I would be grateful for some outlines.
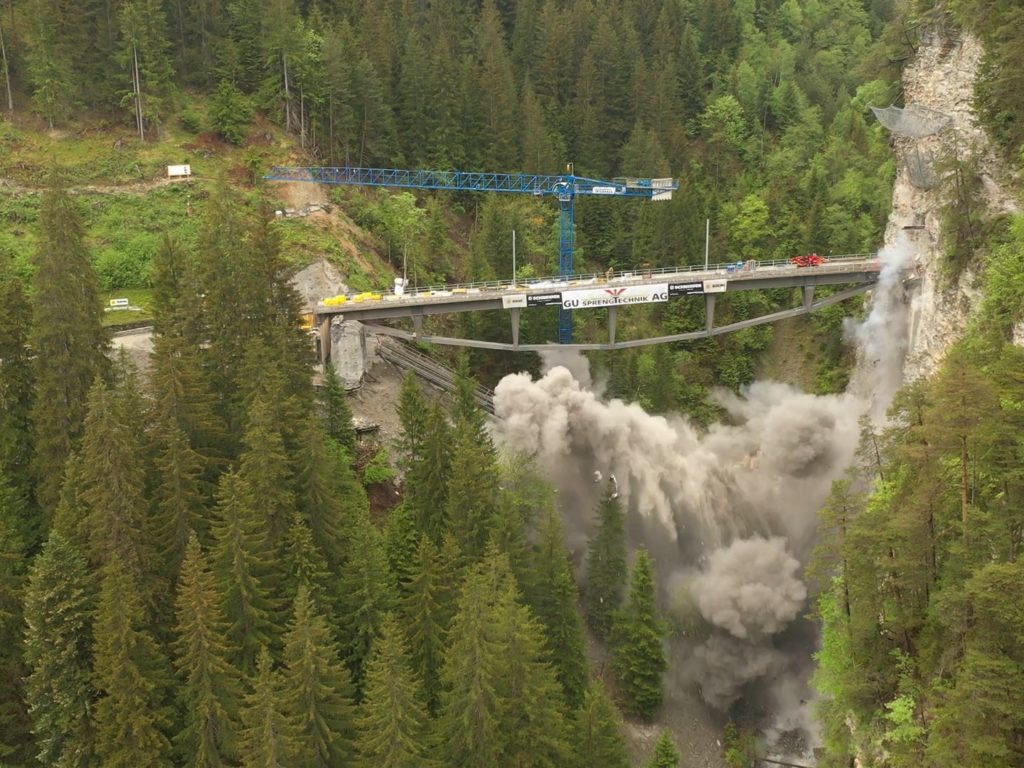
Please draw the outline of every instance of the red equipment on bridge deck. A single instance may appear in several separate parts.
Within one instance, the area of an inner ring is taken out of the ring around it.
[[[798,267],[810,267],[819,266],[827,263],[828,259],[815,253],[796,256],[789,261]]]

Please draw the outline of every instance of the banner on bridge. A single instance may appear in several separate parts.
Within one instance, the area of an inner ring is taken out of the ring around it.
[[[566,309],[579,309],[659,302],[664,302],[668,300],[668,283],[663,284],[629,286],[569,291],[562,292],[562,307]]]
[[[502,295],[502,306],[504,309],[517,308],[523,308],[528,306],[526,294],[516,294],[512,295]]]
[[[559,292],[533,295],[527,296],[527,307],[554,306],[561,306],[563,302],[563,295]]]
[[[724,293],[727,289],[727,279],[716,279],[714,280],[703,280],[703,289],[704,293]]]
[[[703,281],[692,281],[694,282],[676,283],[668,283],[668,296],[671,298],[688,295],[698,295],[704,293],[704,286]]]

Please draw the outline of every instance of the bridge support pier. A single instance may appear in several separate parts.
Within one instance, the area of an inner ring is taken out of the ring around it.
[[[325,365],[329,364],[331,357],[331,316],[326,316],[320,320],[318,328],[319,358],[320,362]]]
[[[803,286],[803,306],[805,309],[809,309],[814,300],[815,286],[812,284]]]
[[[414,331],[414,336],[418,337],[422,335],[423,329],[423,315],[419,314],[412,315]]]
[[[714,326],[714,317],[716,294],[705,294],[706,316],[706,334],[711,337]]]
[[[609,345],[613,348],[615,345],[616,337],[617,307],[611,305],[608,309],[608,319]]]
[[[519,345],[519,334],[520,328],[521,308],[514,307],[509,309],[511,320],[511,333],[513,349],[517,349]]]

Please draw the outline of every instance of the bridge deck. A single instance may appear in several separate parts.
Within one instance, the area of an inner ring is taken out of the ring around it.
[[[408,291],[402,296],[388,294],[333,306],[320,303],[313,310],[319,322],[340,315],[362,321],[510,308],[511,296],[524,296],[530,302],[543,300],[546,305],[561,306],[560,294],[573,291],[696,283],[706,281],[725,281],[713,293],[733,291],[824,285],[873,283],[877,281],[879,266],[877,259],[858,254],[850,257],[836,257],[817,267],[797,267],[788,262],[763,262],[752,268],[729,271],[728,265],[717,265],[708,270],[698,267],[687,267],[619,273],[610,279],[597,274],[524,281],[514,284],[507,282],[476,283],[445,286],[418,291]],[[706,292],[699,289],[686,292],[690,295],[700,295]]]

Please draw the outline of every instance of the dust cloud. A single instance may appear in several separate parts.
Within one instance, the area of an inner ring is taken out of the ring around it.
[[[770,717],[763,723],[770,746],[790,731],[803,733],[808,744],[815,741],[808,706],[808,682],[818,633],[805,618],[808,594],[801,575],[814,543],[818,512],[833,484],[852,462],[859,437],[858,419],[868,411],[878,423],[901,382],[907,332],[903,279],[914,252],[906,237],[879,253],[883,268],[865,321],[846,323],[847,338],[858,345],[861,363],[847,394],[815,396],[778,382],[756,381],[738,393],[717,390],[712,396],[725,412],[724,421],[701,431],[684,417],[648,415],[638,404],[603,398],[592,380],[586,358],[558,349],[545,358],[544,374],[535,381],[527,373],[507,376],[495,388],[495,438],[510,449],[535,456],[558,488],[574,560],[582,569],[586,545],[595,528],[595,508],[603,487],[592,479],[614,474],[625,509],[631,549],[643,545],[654,557],[662,602],[674,626],[669,649],[672,662],[665,683],[680,691],[697,691],[709,706],[725,712],[739,700]]]
[[[593,483],[594,471],[615,475],[625,508],[631,547],[643,545],[654,555],[664,605],[686,606],[670,617],[677,624],[699,625],[695,633],[675,635],[672,656],[688,659],[670,670],[668,684],[698,688],[706,703],[723,710],[734,704],[749,684],[778,678],[786,669],[791,655],[780,635],[803,612],[807,594],[799,572],[812,544],[816,514],[831,485],[854,457],[861,405],[848,395],[812,396],[778,382],[756,382],[737,394],[719,391],[714,397],[728,415],[725,422],[700,431],[684,418],[649,415],[638,404],[599,398],[565,367],[557,364],[536,380],[523,373],[505,377],[495,389],[496,437],[510,449],[535,455],[559,488],[574,558],[579,563],[594,526],[594,511],[601,488]],[[688,593],[688,599],[677,599],[680,589]]]

